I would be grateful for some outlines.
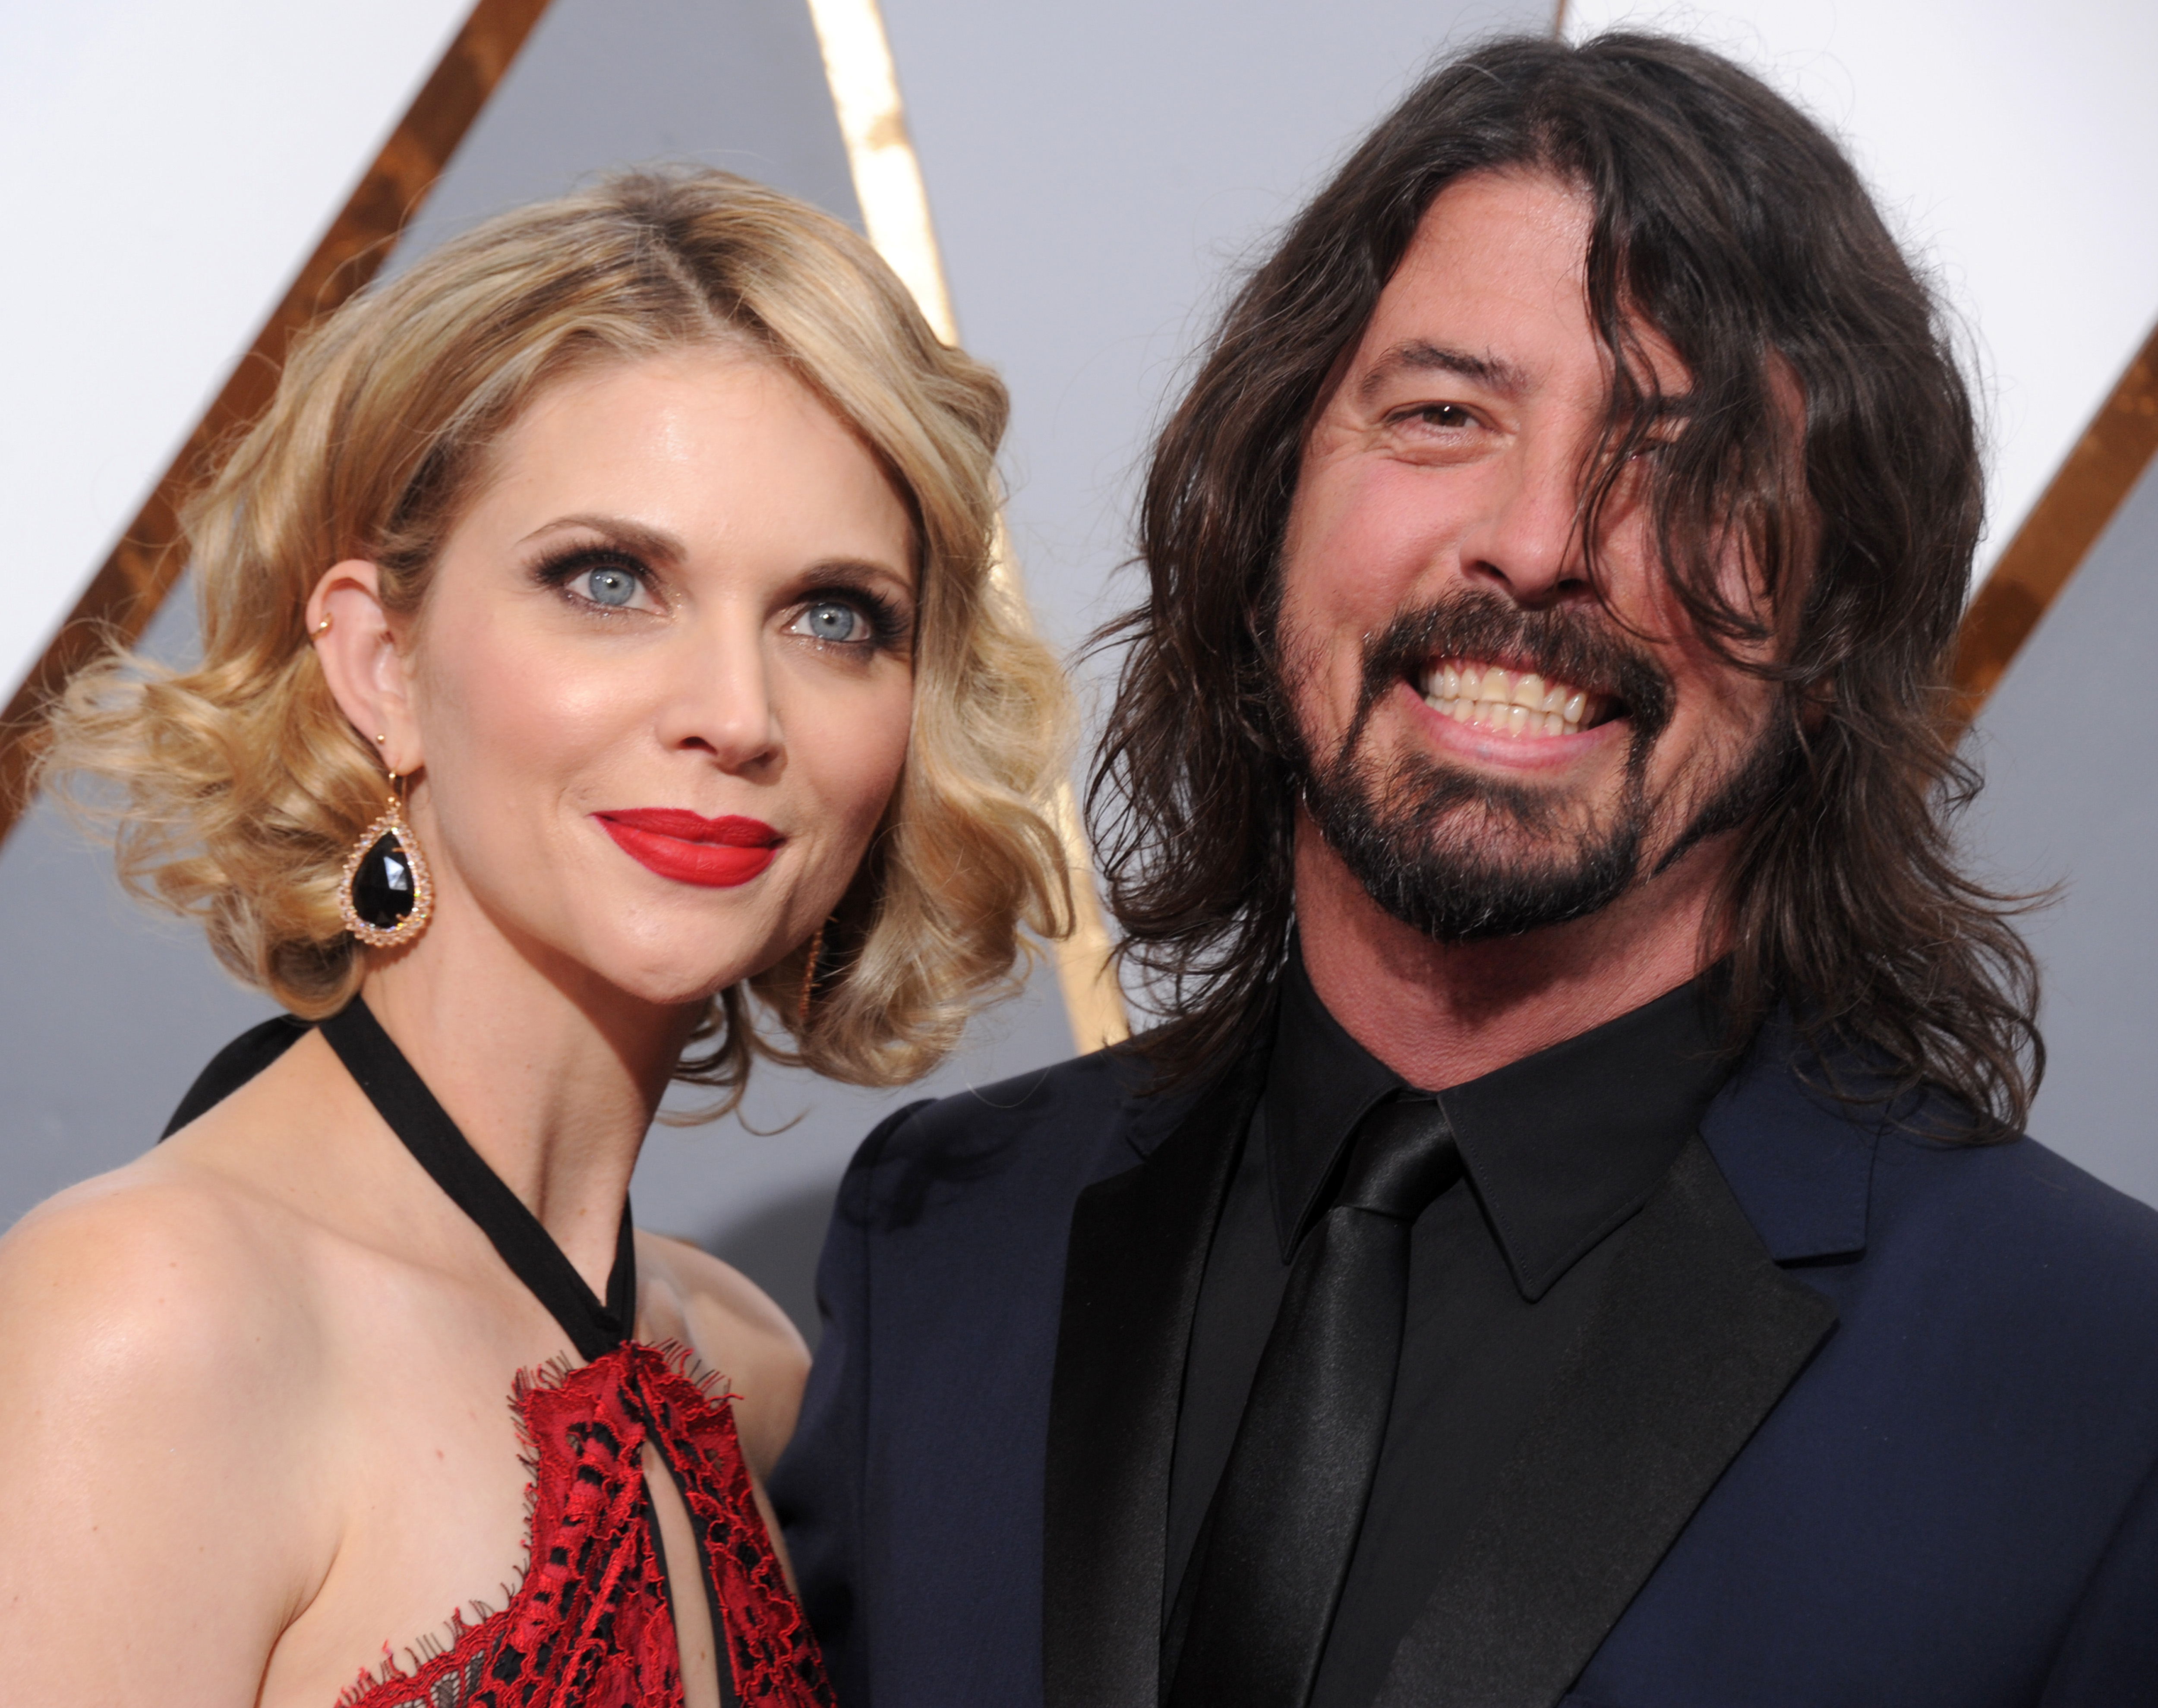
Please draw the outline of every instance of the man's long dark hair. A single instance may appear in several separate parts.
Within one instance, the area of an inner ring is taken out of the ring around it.
[[[1900,252],[1850,163],[1822,131],[1756,79],[1708,51],[1655,36],[1612,34],[1577,46],[1531,38],[1492,41],[1432,73],[1355,152],[1236,295],[1157,445],[1144,490],[1139,537],[1149,596],[1098,638],[1128,648],[1088,803],[1126,957],[1165,1021],[1138,1045],[1172,1081],[1197,1073],[1257,1027],[1292,931],[1295,777],[1273,648],[1280,555],[1308,426],[1437,194],[1468,173],[1541,170],[1578,187],[1593,204],[1587,309],[1616,373],[1605,427],[1584,471],[1582,529],[1591,553],[1621,472],[1655,427],[1655,378],[1639,344],[1645,324],[1673,346],[1691,383],[1676,439],[1649,460],[1647,501],[1668,580],[1704,638],[1727,657],[1768,637],[1762,617],[1729,598],[1717,573],[1732,538],[1744,543],[1772,611],[1798,601],[1774,666],[1746,665],[1779,684],[1790,756],[1742,833],[1717,917],[1727,939],[1734,1040],[1787,1003],[1825,1059],[1861,1060],[1898,1090],[1942,1087],[1962,1105],[1947,1124],[1964,1137],[1995,1137],[2021,1127],[2042,1067],[2034,960],[2008,920],[2019,906],[1960,870],[1949,827],[1977,786],[1944,723],[1946,675],[1981,523],[1983,479],[1974,413],[1940,303]],[[1803,443],[1772,387],[1779,368],[1804,395]]]

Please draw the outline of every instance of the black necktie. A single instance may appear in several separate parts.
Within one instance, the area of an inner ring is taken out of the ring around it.
[[[1445,1116],[1431,1097],[1404,1097],[1381,1103],[1360,1123],[1339,1197],[1299,1248],[1195,1557],[1170,1630],[1183,1636],[1169,1699],[1170,1708],[1304,1708],[1314,1685],[1386,1432],[1405,1314],[1411,1223],[1463,1170]]]

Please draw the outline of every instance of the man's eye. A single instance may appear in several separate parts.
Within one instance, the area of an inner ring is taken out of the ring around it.
[[[792,626],[792,631],[824,642],[837,643],[857,642],[869,638],[870,624],[865,617],[852,606],[838,601],[820,601],[808,606]]]
[[[627,570],[618,567],[599,567],[588,571],[585,577],[584,595],[594,603],[603,606],[617,608],[629,606],[639,590],[638,579]]]
[[[1457,405],[1443,405],[1426,407],[1418,412],[1422,419],[1430,425],[1448,429],[1458,429],[1473,425],[1474,418],[1467,410]]]

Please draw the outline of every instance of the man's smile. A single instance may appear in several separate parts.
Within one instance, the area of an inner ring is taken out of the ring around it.
[[[1474,659],[1447,658],[1431,663],[1412,682],[1427,705],[1440,714],[1489,733],[1525,740],[1575,735],[1624,714],[1624,704],[1609,694],[1531,671],[1513,669]]]

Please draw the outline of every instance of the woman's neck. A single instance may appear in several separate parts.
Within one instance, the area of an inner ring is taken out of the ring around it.
[[[623,1204],[643,1138],[697,1015],[697,1005],[660,1006],[633,999],[561,957],[536,954],[504,937],[477,907],[439,911],[426,935],[406,952],[377,961],[362,989],[369,1008],[482,1158],[536,1216],[596,1293],[605,1294]]]

